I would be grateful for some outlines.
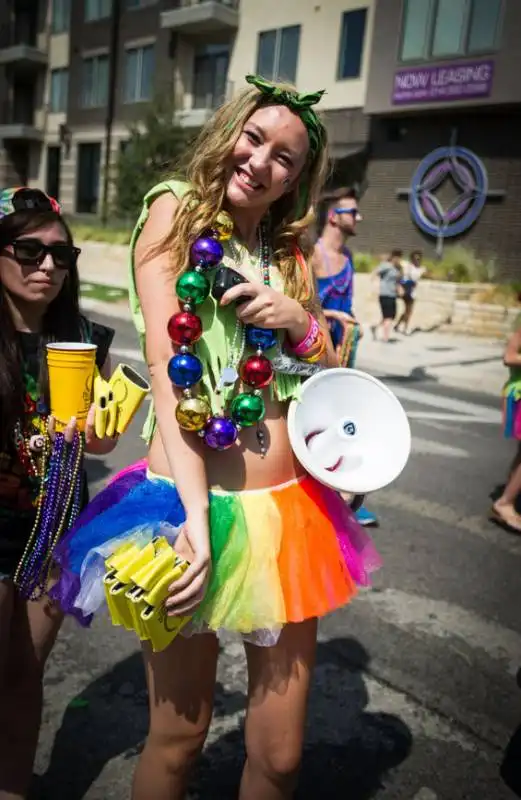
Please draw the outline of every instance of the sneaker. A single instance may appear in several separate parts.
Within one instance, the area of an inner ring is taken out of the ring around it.
[[[356,518],[359,524],[364,527],[371,526],[378,526],[378,519],[375,514],[367,510],[365,506],[361,506],[355,513]]]

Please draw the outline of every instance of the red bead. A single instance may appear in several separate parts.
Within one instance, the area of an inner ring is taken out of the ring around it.
[[[170,338],[173,343],[179,346],[185,346],[190,345],[198,340],[202,334],[202,324],[200,319],[195,313],[184,311],[175,314],[171,317],[168,323],[168,333]]]
[[[269,385],[273,377],[273,369],[270,360],[262,355],[253,355],[243,362],[240,369],[240,376],[244,383],[254,388],[259,389],[263,388]]]

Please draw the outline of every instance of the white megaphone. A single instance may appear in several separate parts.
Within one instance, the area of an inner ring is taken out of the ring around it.
[[[393,392],[377,379],[359,370],[344,368],[334,368],[318,372],[302,384],[301,398],[291,402],[288,415],[288,427],[290,442],[297,459],[311,476],[333,489],[352,494],[365,494],[382,488],[396,479],[405,467],[411,451],[411,431],[405,411]]]

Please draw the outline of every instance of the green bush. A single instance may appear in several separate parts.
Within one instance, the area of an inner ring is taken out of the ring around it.
[[[378,264],[380,260],[378,257],[370,253],[356,252],[352,254],[356,273],[367,273],[373,270]]]
[[[491,283],[497,278],[497,261],[493,258],[483,260],[477,257],[473,250],[462,245],[454,245],[445,248],[442,259],[438,261],[430,262],[428,266],[430,275],[435,279],[452,281],[460,283],[472,283],[476,282]]]

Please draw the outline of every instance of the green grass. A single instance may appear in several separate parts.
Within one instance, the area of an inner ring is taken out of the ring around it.
[[[126,289],[112,287],[88,282],[81,284],[81,296],[87,298],[104,302],[116,303],[128,300],[128,293]]]
[[[109,244],[122,245],[129,245],[132,230],[131,226],[127,227],[123,227],[109,226],[105,227],[99,224],[76,223],[72,221],[70,224],[74,240],[81,245],[81,241],[95,241]]]

